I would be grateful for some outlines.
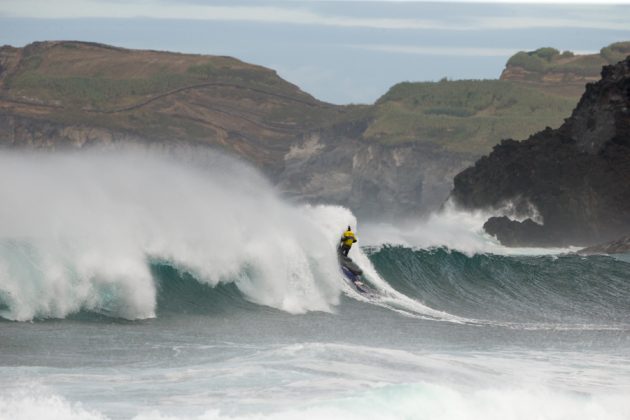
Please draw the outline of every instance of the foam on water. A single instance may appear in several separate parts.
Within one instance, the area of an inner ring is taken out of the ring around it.
[[[210,159],[185,165],[157,155],[145,153],[106,154],[94,152],[64,155],[0,154],[0,194],[3,198],[0,215],[0,316],[14,320],[64,316],[80,310],[94,311],[131,319],[155,317],[156,291],[146,258],[167,261],[209,285],[233,281],[250,301],[294,313],[316,310],[328,311],[338,302],[341,286],[334,248],[338,233],[345,225],[356,222],[349,211],[336,207],[296,207],[281,201],[264,179],[253,170],[228,158],[214,155]]]
[[[424,420],[529,420],[533,418],[541,420],[589,420],[594,419],[625,420],[630,409],[630,400],[624,395],[612,394],[587,395],[555,392],[541,386],[531,389],[517,387],[481,389],[465,393],[450,387],[425,383],[403,385],[381,385],[351,397],[318,403],[302,407],[273,412],[238,415],[223,414],[219,409],[210,409],[199,415],[188,416],[163,414],[155,410],[140,413],[130,418],[134,420],[263,420],[324,419],[364,419],[385,420],[402,418]],[[14,395],[9,397],[0,397],[0,420],[29,420],[37,418],[72,420],[104,420],[109,418],[98,411],[85,409],[81,404],[74,404],[57,395]]]
[[[435,247],[444,247],[471,255],[482,253],[490,253],[502,255],[534,255],[559,254],[576,251],[576,247],[564,248],[520,248],[506,247],[500,244],[497,239],[489,235],[483,230],[483,226],[489,217],[499,214],[503,214],[501,209],[492,212],[483,210],[465,211],[458,208],[449,200],[441,210],[430,215],[426,218],[417,220],[407,220],[395,225],[388,223],[373,223],[362,226],[362,235],[363,245],[379,247],[384,244],[397,245],[419,249],[423,249]]]
[[[311,311],[331,311],[338,302],[341,291],[359,300],[367,300],[342,282],[335,251],[340,233],[348,225],[356,226],[356,219],[348,209],[335,206],[293,206],[280,199],[269,184],[251,168],[220,155],[211,155],[188,164],[153,153],[130,152],[114,154],[94,152],[48,155],[30,154],[1,154],[0,159],[0,193],[3,198],[0,220],[0,317],[22,321],[37,318],[61,318],[81,310],[130,319],[154,318],[156,309],[156,287],[148,261],[164,261],[210,286],[233,281],[248,300],[292,313]],[[351,254],[364,269],[369,280],[379,293],[379,298],[370,302],[408,315],[460,322],[468,320],[432,309],[398,292],[380,277],[363,251],[356,245]]]
[[[85,153],[46,155],[5,153],[0,156],[0,193],[4,200],[0,212],[0,317],[21,321],[39,318],[62,318],[82,310],[130,319],[155,318],[157,301],[156,283],[151,271],[151,262],[163,262],[210,286],[232,282],[249,301],[283,310],[293,314],[311,311],[334,311],[342,292],[356,299],[410,316],[458,323],[487,324],[485,320],[463,317],[424,304],[415,297],[403,294],[381,277],[364,251],[356,245],[349,254],[363,269],[368,282],[377,292],[376,297],[362,295],[342,281],[335,250],[340,234],[348,224],[357,230],[357,221],[349,210],[336,206],[291,205],[281,199],[263,177],[250,168],[224,156],[211,154],[186,163],[153,153],[129,152],[113,154],[93,151]],[[473,255],[478,253],[521,254],[560,253],[568,250],[515,249],[503,247],[483,232],[482,225],[488,215],[482,212],[464,213],[449,205],[426,220],[399,227],[388,225],[359,226],[360,245],[400,244],[413,248],[444,246]]]

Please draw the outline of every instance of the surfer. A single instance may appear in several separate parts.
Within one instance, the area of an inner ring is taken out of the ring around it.
[[[348,254],[353,244],[353,243],[357,242],[355,235],[352,231],[349,225],[346,231],[345,231],[340,239],[340,253],[344,255],[344,256],[348,256]]]

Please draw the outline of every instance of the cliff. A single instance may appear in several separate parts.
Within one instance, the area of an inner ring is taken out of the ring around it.
[[[321,102],[280,77],[272,70],[227,57],[125,49],[99,44],[71,41],[37,42],[22,48],[0,47],[0,147],[54,150],[92,146],[116,147],[132,143],[165,150],[191,145],[209,147],[243,158],[262,170],[283,193],[300,201],[325,202],[348,206],[360,216],[376,217],[421,214],[437,209],[450,193],[453,177],[504,137],[523,138],[547,125],[558,126],[577,101],[578,96],[516,81],[443,81],[436,83],[402,83],[395,86],[373,105],[338,106]]]
[[[438,145],[382,144],[364,140],[364,133],[374,119],[374,108],[370,106],[338,106],[321,102],[282,79],[272,70],[242,62],[234,58],[125,49],[99,44],[70,41],[37,42],[22,48],[0,47],[0,147],[51,150],[76,149],[95,145],[109,148],[132,144],[168,150],[193,145],[214,148],[247,160],[264,171],[283,193],[301,201],[325,202],[349,206],[361,216],[378,216],[422,213],[438,207],[450,190],[453,175],[473,161],[470,156],[444,150]]]
[[[543,224],[536,223],[531,217],[522,222],[504,217],[491,217],[484,226],[487,232],[498,237],[500,241],[508,245],[560,246],[571,245],[588,245],[612,240],[630,231],[630,56],[617,64],[604,67],[599,82],[588,85],[584,94],[572,114],[559,129],[541,131],[525,141],[503,140],[490,154],[477,161],[474,166],[455,176],[452,197],[460,206],[470,209],[499,209],[509,202],[522,219],[532,207],[536,208]]]
[[[100,44],[73,42],[42,42],[29,45],[21,49],[6,47],[0,48],[0,112],[2,135],[0,140],[5,146],[41,148],[80,147],[95,142],[111,142],[133,139],[146,143],[161,144],[193,143],[209,145],[243,157],[270,173],[279,172],[278,164],[298,132],[318,127],[344,113],[339,108],[319,101],[277,76],[274,71],[242,62],[233,58],[123,49]]]
[[[603,66],[617,63],[630,54],[630,42],[618,42],[602,48],[599,53],[591,54],[575,54],[569,50],[561,52],[555,48],[547,47],[528,52],[522,51],[510,57],[500,77],[503,81],[513,81],[554,91],[559,94],[579,95],[583,93],[585,84],[599,80],[600,71]]]
[[[626,235],[613,241],[584,248],[577,252],[581,255],[612,254],[630,254],[630,235]]]

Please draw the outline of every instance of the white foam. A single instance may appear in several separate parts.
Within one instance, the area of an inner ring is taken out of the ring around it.
[[[589,395],[559,392],[541,386],[530,388],[521,387],[483,388],[465,392],[453,387],[424,383],[394,385],[378,385],[348,397],[308,404],[304,406],[288,407],[279,411],[227,415],[216,409],[210,409],[199,415],[180,415],[164,414],[157,410],[146,411],[133,416],[132,420],[292,420],[298,418],[305,420],[314,419],[358,419],[388,420],[409,419],[454,420],[529,420],[534,418],[541,420],[626,420],[630,409],[630,401],[624,394],[603,394]],[[97,411],[85,409],[80,403],[73,404],[58,395],[14,395],[0,398],[0,420],[104,420],[109,418]]]
[[[233,280],[249,300],[293,313],[315,310],[329,311],[338,301],[341,287],[333,237],[354,219],[349,211],[336,207],[294,207],[280,200],[264,179],[250,168],[231,159],[215,155],[187,165],[153,154],[134,152],[113,154],[91,152],[78,154],[48,155],[3,153],[0,157],[0,196],[4,197],[0,211],[0,300],[7,306],[0,315],[13,320],[27,320],[39,317],[62,317],[82,309],[95,310],[131,319],[155,317],[156,291],[146,258],[166,260],[194,274],[199,280],[212,285]]]
[[[0,394],[0,420],[31,420],[35,419],[48,420],[107,420],[106,416],[94,410],[87,410],[79,403],[71,403],[62,397],[48,392],[46,393],[30,388],[16,391],[4,395]]]
[[[503,255],[532,255],[561,254],[575,251],[579,248],[546,248],[524,247],[506,247],[500,244],[497,239],[489,235],[482,229],[486,220],[496,214],[485,211],[464,211],[455,207],[451,202],[447,202],[441,210],[432,214],[425,218],[416,220],[407,220],[397,225],[389,223],[373,223],[362,226],[362,239],[364,245],[379,246],[386,244],[423,249],[439,247],[444,247],[471,255],[481,253],[489,253]]]

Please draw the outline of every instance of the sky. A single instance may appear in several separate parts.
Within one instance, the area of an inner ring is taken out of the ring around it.
[[[242,60],[275,69],[283,77],[319,99],[335,103],[372,103],[396,83],[404,81],[435,81],[446,77],[450,79],[487,79],[498,78],[508,58],[518,51],[529,51],[546,46],[582,53],[592,53],[613,42],[630,40],[630,0],[602,1],[531,0],[527,2],[489,0],[481,4],[466,0],[452,1],[330,1],[296,0],[273,1],[257,0],[0,0],[0,44],[23,46],[33,41],[50,40],[75,40],[99,42],[123,47],[233,56]]]

